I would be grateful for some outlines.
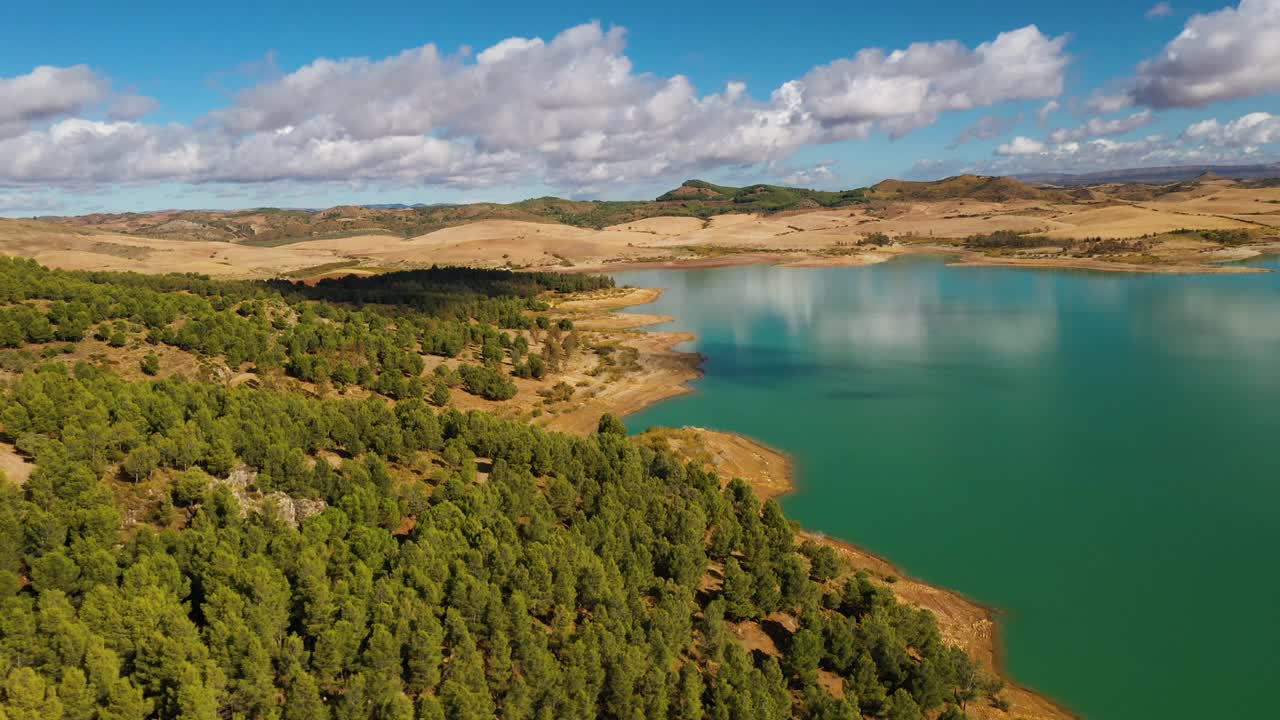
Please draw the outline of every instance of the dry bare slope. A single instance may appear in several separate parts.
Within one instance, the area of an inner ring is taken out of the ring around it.
[[[343,270],[377,271],[445,264],[519,268],[610,268],[625,264],[751,260],[847,262],[875,261],[898,253],[953,249],[969,237],[1003,231],[1045,239],[1045,243],[1026,242],[1017,253],[999,251],[1001,263],[1055,261],[1054,257],[1026,250],[1094,239],[1142,241],[1127,252],[1126,264],[1171,265],[1194,269],[1214,261],[1246,256],[1280,243],[1280,186],[1205,176],[1194,182],[1158,186],[1104,185],[1065,192],[1030,187],[1011,178],[960,176],[926,184],[889,180],[874,186],[866,202],[850,202],[830,193],[833,206],[753,213],[735,198],[784,197],[774,185],[733,188],[687,183],[677,194],[700,199],[621,203],[570,202],[547,198],[515,204],[380,209],[345,206],[317,212],[256,210],[214,213],[171,211],[25,220],[0,220],[0,254],[32,258],[58,268],[202,273],[235,277],[305,276]],[[695,218],[691,203],[718,203],[715,214]],[[566,212],[574,224],[550,221],[543,213]],[[623,216],[624,221],[594,228],[582,225]],[[798,195],[806,206],[812,195]],[[670,209],[675,215],[649,214]]]

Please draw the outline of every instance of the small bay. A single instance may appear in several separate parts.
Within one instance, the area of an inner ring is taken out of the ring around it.
[[[698,338],[684,347],[705,355],[704,375],[689,393],[626,419],[633,432],[652,425],[694,425],[742,433],[793,455],[798,489],[781,501],[788,514],[805,527],[862,545],[925,580],[1001,609],[1007,668],[1013,677],[1093,719],[1261,717],[1271,710],[1280,572],[1274,557],[1280,539],[1280,273],[1237,275],[1140,275],[1035,269],[949,267],[939,258],[914,257],[868,267],[804,269],[766,266],[619,272],[618,283],[666,289],[660,300],[641,309],[675,317],[664,329],[691,330]]]

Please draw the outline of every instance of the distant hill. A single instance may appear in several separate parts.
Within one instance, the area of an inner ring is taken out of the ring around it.
[[[1089,175],[1051,177],[1059,187],[1034,186],[1016,177],[961,175],[930,182],[886,180],[866,189],[828,191],[764,184],[736,187],[692,179],[652,200],[573,200],[550,196],[528,199],[513,203],[344,205],[321,210],[286,208],[259,208],[240,210],[172,210],[39,218],[60,225],[164,239],[213,241],[274,247],[303,241],[371,235],[410,238],[453,226],[489,220],[506,220],[564,224],[593,230],[659,216],[707,218],[730,213],[772,214],[781,212],[843,207],[868,202],[915,202],[966,199],[993,202],[1024,200],[1067,202],[1115,199],[1142,200],[1183,188],[1179,183],[1231,183],[1237,178],[1280,173],[1280,165],[1158,168]]]
[[[655,200],[613,201],[573,200],[547,196],[513,203],[477,203],[456,205],[396,204],[347,205],[321,210],[262,208],[234,211],[188,211],[176,210],[142,213],[96,214],[72,217],[43,217],[48,222],[167,239],[219,241],[258,245],[280,245],[309,240],[380,234],[409,238],[452,226],[487,220],[515,220],[557,223],[595,229],[657,216],[680,216],[706,218],[727,213],[750,212],[766,213],[824,207],[835,207],[863,201],[863,190],[830,192],[761,184],[738,188],[691,180]]]
[[[1223,178],[1241,180],[1253,180],[1280,177],[1280,163],[1248,165],[1194,165],[1123,169],[1081,174],[1047,173],[1017,175],[1017,179],[1029,183],[1064,186],[1124,183],[1163,184],[1192,181],[1207,173]]]
[[[1013,177],[968,175],[959,175],[935,181],[919,181],[885,180],[871,187],[868,194],[872,199],[889,200],[909,200],[932,201],[952,199],[971,199],[998,202],[1022,199],[1044,200],[1049,199],[1069,199],[1067,195],[1061,192],[1033,187]]]
[[[44,217],[46,221],[150,237],[183,240],[206,240],[268,246],[311,240],[380,234],[409,238],[451,226],[488,219],[505,219],[545,222],[552,220],[526,212],[515,206],[491,203],[478,203],[467,205],[423,206],[383,209],[365,206],[340,206],[322,210],[263,208],[233,211],[166,211],[147,213],[97,214],[73,217]]]
[[[843,206],[866,201],[863,189],[840,191],[824,191],[763,184],[738,187],[720,185],[693,179],[651,201],[579,201],[550,197],[537,198],[514,203],[513,207],[543,218],[581,227],[600,228],[657,216],[680,216],[705,218],[728,213],[756,213],[767,214],[786,211]]]
[[[774,212],[795,209],[809,209],[821,207],[837,207],[865,201],[865,191],[861,189],[838,191],[823,191],[764,184],[736,187],[713,184],[705,181],[694,179],[685,182],[679,187],[658,197],[656,202],[685,201],[722,202],[732,203],[740,211]]]

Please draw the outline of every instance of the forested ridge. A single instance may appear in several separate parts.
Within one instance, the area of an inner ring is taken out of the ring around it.
[[[130,273],[67,272],[47,269],[29,260],[0,258],[0,347],[19,350],[0,354],[0,368],[23,370],[42,358],[56,357],[60,350],[91,336],[116,348],[139,341],[217,360],[225,367],[267,375],[277,370],[305,382],[339,390],[353,385],[394,398],[442,397],[441,387],[459,386],[493,400],[508,397],[515,391],[500,375],[540,377],[575,351],[579,343],[568,320],[554,321],[544,313],[543,293],[600,289],[613,286],[609,277],[445,268],[326,280],[311,286],[286,281],[254,282],[215,280],[196,275],[149,276]],[[424,355],[479,361],[475,367],[451,367],[424,378]],[[539,352],[530,353],[531,341],[538,344]]]
[[[429,327],[467,327],[468,352],[485,352],[473,328],[537,328],[540,292],[601,287],[606,281],[443,270],[308,288],[260,283],[219,283],[196,277],[148,278],[49,272],[31,263],[1,261],[0,292],[22,334],[12,350],[36,358],[5,382],[0,398],[1,438],[36,465],[26,483],[0,482],[0,719],[87,720],[255,718],[409,720],[415,718],[958,718],[966,704],[998,700],[999,687],[959,650],[943,643],[932,614],[900,604],[881,582],[848,571],[829,547],[799,541],[776,502],[759,502],[750,487],[630,440],[619,420],[605,416],[597,433],[582,438],[394,392],[346,398],[181,377],[128,381],[104,364],[43,362],[41,350],[69,339],[29,337],[34,312],[58,332],[82,311],[90,328],[119,321],[157,345],[199,317],[240,318],[263,334],[227,332],[278,353],[280,366],[297,360],[285,341],[302,320],[276,323],[279,308],[317,316],[316,327],[363,328],[362,344],[412,328],[415,342],[388,341],[420,360]],[[770,646],[748,650],[733,632],[748,626],[767,634]],[[435,297],[428,302],[402,301],[399,292]],[[226,355],[225,345],[191,351]]]

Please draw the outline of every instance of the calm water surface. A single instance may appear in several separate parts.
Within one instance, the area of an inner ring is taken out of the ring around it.
[[[619,272],[619,282],[668,289],[649,310],[675,316],[670,327],[698,334],[690,348],[706,354],[705,373],[692,395],[665,402],[628,419],[629,427],[697,425],[741,432],[794,454],[799,488],[782,503],[802,525],[863,544],[916,575],[1005,610],[1007,663],[1014,678],[1061,700],[1087,717],[1108,720],[1272,717],[1280,626],[1280,482],[1280,273],[1236,276],[1155,276],[998,268],[950,268],[935,258],[911,258],[865,268],[794,269],[759,266],[704,270]]]

